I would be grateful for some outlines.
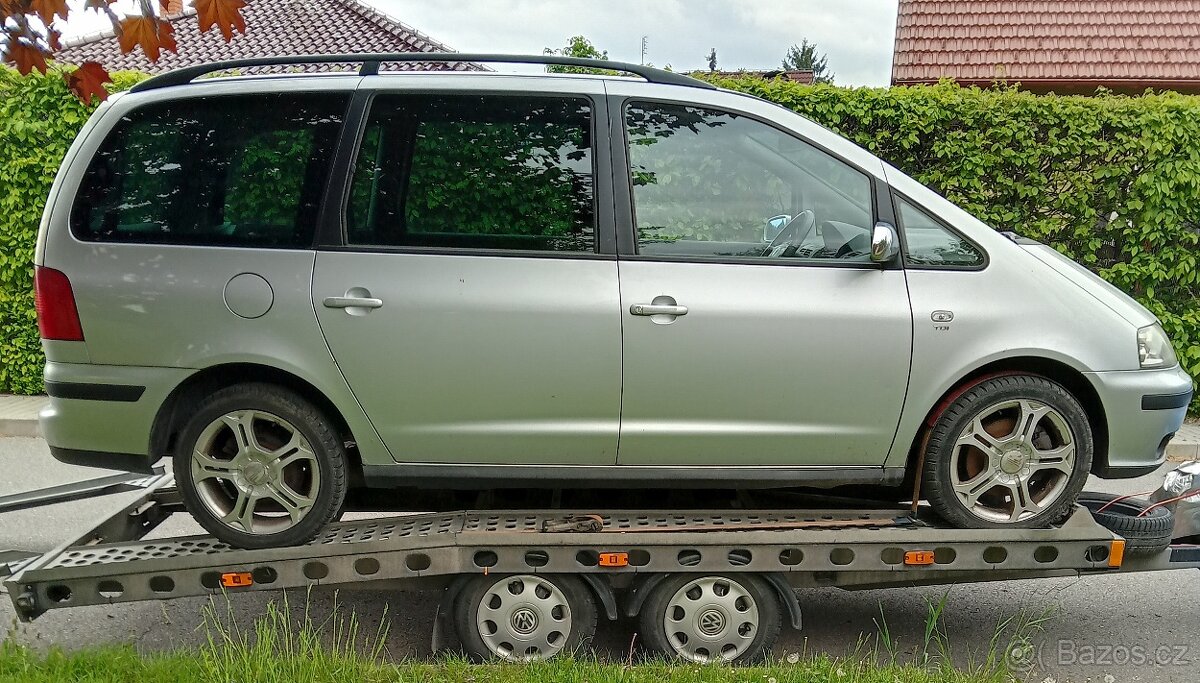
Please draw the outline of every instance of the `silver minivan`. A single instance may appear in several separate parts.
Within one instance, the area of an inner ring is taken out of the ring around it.
[[[915,488],[951,524],[963,527],[1028,527],[1054,524],[1069,512],[1089,473],[1117,479],[1154,471],[1184,417],[1194,389],[1152,313],[1050,247],[997,232],[863,149],[782,107],[678,75],[634,65],[558,60],[627,71],[641,78],[497,73],[379,72],[379,64],[413,57],[344,55],[325,59],[364,63],[359,74],[197,78],[211,71],[289,61],[281,58],[186,69],[150,79],[101,105],[70,148],[51,191],[36,250],[37,301],[50,402],[40,419],[54,458],[77,464],[144,472],[168,456],[187,507],[205,528],[231,545],[257,547],[306,542],[340,513],[348,489],[536,487],[890,487],[900,499]],[[422,59],[540,62],[555,58],[425,54]]]

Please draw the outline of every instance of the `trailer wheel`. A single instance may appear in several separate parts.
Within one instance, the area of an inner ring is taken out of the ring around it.
[[[480,576],[467,584],[457,598],[454,610],[454,624],[463,647],[473,661],[482,662],[497,659],[516,662],[545,660],[564,653],[570,655],[589,647],[597,625],[597,608],[591,592],[581,580],[573,576],[545,575],[513,575],[509,576]]]
[[[647,647],[671,658],[680,658],[697,663],[718,662],[751,662],[763,659],[775,642],[781,627],[781,606],[775,593],[762,578],[752,574],[710,575],[681,574],[669,578],[654,588],[640,614],[640,629]]]
[[[1151,503],[1141,499],[1129,498],[1117,501],[1118,496],[1102,493],[1084,492],[1078,502],[1092,512],[1094,519],[1105,528],[1123,537],[1126,541],[1125,555],[1133,557],[1155,555],[1171,545],[1174,527],[1174,515],[1165,507],[1157,507],[1145,513]]]

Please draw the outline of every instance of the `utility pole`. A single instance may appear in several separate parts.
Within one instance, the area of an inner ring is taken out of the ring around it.
[[[648,36],[643,35],[641,39],[641,64],[645,66],[648,49]]]

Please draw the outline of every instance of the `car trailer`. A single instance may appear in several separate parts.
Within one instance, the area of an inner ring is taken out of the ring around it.
[[[695,661],[753,659],[768,650],[784,621],[800,629],[802,610],[791,588],[822,586],[857,589],[1200,568],[1200,546],[1175,543],[1148,553],[1101,525],[1087,508],[1079,505],[1061,526],[1043,529],[950,529],[924,509],[761,511],[745,510],[647,511],[473,510],[403,515],[335,523],[308,545],[242,551],[203,535],[145,540],[153,529],[184,508],[169,473],[121,483],[146,489],[142,496],[79,537],[45,554],[9,557],[5,584],[20,619],[29,622],[51,609],[314,586],[440,589],[445,593],[434,624],[433,647],[457,639],[471,656],[519,660],[546,657],[587,644],[599,619],[641,618],[640,636],[651,649]]]

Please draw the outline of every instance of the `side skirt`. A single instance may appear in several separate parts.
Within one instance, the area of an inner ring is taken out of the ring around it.
[[[365,484],[373,488],[391,488],[417,485],[456,489],[527,488],[665,488],[765,489],[801,487],[828,489],[844,486],[871,485],[890,487],[902,485],[905,475],[904,467],[785,467],[675,466],[511,465],[397,463],[386,465],[363,465]]]

